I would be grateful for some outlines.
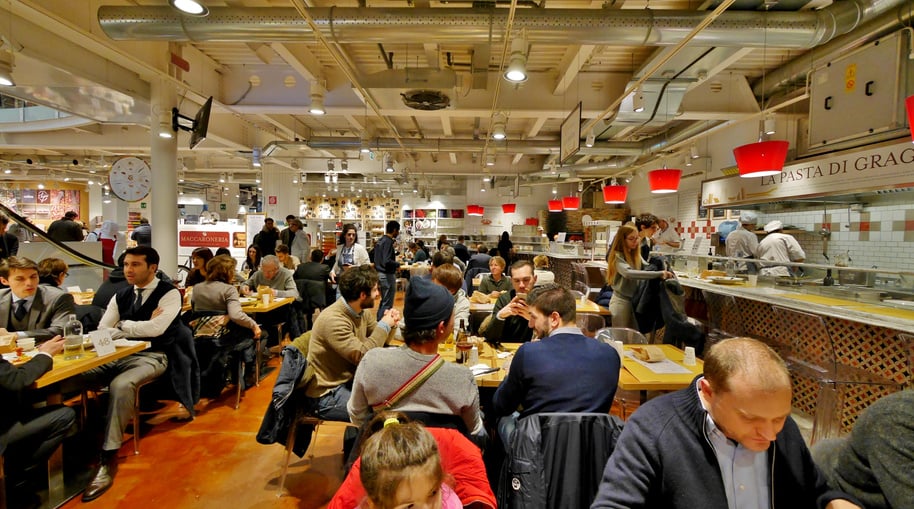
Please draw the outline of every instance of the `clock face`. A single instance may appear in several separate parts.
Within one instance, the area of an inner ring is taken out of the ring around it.
[[[151,170],[146,162],[136,157],[125,157],[113,162],[109,177],[109,185],[113,193],[122,200],[131,202],[140,200],[148,196],[151,186]]]

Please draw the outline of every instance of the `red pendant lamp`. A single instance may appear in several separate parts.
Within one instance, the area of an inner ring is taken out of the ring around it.
[[[626,202],[628,191],[628,187],[624,185],[619,185],[614,182],[610,185],[603,186],[603,191],[604,203],[609,204],[622,204]]]
[[[909,129],[911,130],[912,142],[914,144],[914,95],[907,97],[906,102],[906,107],[909,124]]]
[[[567,196],[562,198],[562,206],[564,210],[578,210],[580,207],[580,198],[576,196]]]
[[[745,178],[771,176],[779,174],[783,168],[790,142],[782,140],[768,140],[741,146],[732,150],[739,170],[740,176]]]
[[[467,216],[479,216],[483,215],[484,211],[484,207],[476,205],[467,205]]]
[[[516,204],[514,203],[504,203],[506,204],[502,204],[502,207],[503,213],[508,214],[512,214],[516,212]]]
[[[651,193],[658,194],[672,193],[677,192],[682,173],[680,169],[670,169],[664,168],[651,171],[648,174],[649,184]]]
[[[564,210],[563,205],[563,200],[548,200],[548,212],[561,212]]]

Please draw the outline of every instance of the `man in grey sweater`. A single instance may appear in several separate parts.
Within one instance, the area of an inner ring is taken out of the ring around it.
[[[370,419],[378,405],[390,400],[399,389],[409,386],[412,390],[388,408],[399,411],[454,415],[461,417],[469,433],[484,441],[485,435],[479,404],[479,394],[473,375],[467,367],[443,361],[436,367],[438,346],[453,332],[453,298],[447,289],[424,278],[413,278],[403,304],[406,329],[404,336],[405,345],[397,349],[375,348],[365,353],[356,371],[351,396],[347,406],[351,422],[358,425]],[[425,381],[407,385],[411,378],[425,368]]]
[[[859,418],[849,436],[817,443],[812,450],[813,458],[822,470],[830,487],[854,496],[868,509],[897,509],[911,506],[914,501],[914,476],[910,473],[914,453],[914,390],[905,390],[884,397],[872,404]]]

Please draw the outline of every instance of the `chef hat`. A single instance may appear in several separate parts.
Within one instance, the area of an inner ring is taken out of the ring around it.
[[[755,211],[741,211],[740,216],[740,222],[743,224],[756,224],[758,220],[758,215]]]
[[[779,220],[773,220],[765,225],[764,230],[768,233],[783,229],[783,223]]]

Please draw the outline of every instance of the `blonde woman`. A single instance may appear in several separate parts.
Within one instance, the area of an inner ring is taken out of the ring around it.
[[[619,229],[614,238],[610,250],[607,254],[607,283],[612,286],[613,294],[609,304],[613,327],[624,327],[638,330],[638,326],[631,301],[640,281],[654,278],[669,279],[675,275],[668,271],[651,271],[641,270],[642,262],[640,251],[641,236],[636,228],[630,225],[624,225]]]

